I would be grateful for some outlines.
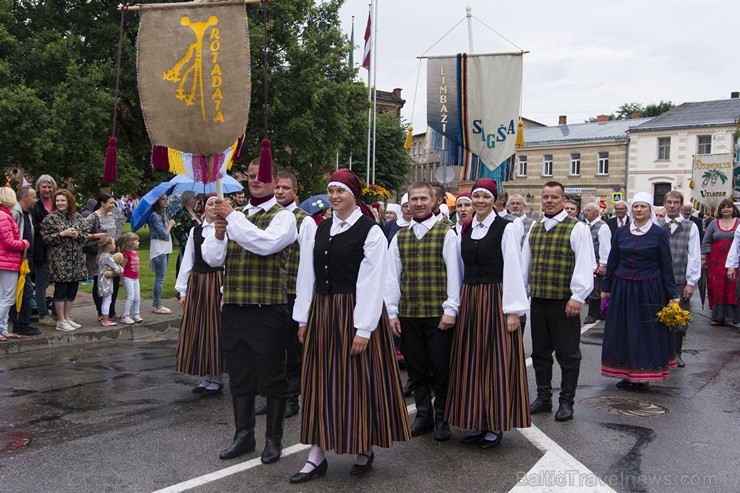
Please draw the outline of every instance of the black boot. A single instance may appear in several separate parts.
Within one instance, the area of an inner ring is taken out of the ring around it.
[[[682,358],[682,348],[684,337],[683,333],[676,331],[676,343],[677,363],[677,367],[682,368],[686,366]]]
[[[552,408],[552,389],[551,385],[552,373],[552,368],[549,368],[541,370],[536,370],[535,374],[537,386],[537,397],[535,401],[530,404],[530,413],[535,414],[543,412],[551,412]]]
[[[573,419],[573,408],[575,395],[579,373],[579,369],[574,370],[563,370],[560,396],[559,401],[559,407],[555,415],[555,421],[567,421]]]
[[[411,436],[414,437],[433,432],[434,430],[434,421],[432,412],[431,389],[429,385],[416,385],[413,392],[416,405],[416,416],[411,428]]]
[[[283,430],[287,400],[286,398],[280,399],[267,397],[266,430],[265,436],[266,440],[265,446],[261,456],[261,462],[264,464],[274,463],[281,458]]]
[[[299,394],[291,394],[288,398],[285,413],[285,418],[291,417],[299,413],[300,409],[299,400]]]
[[[446,441],[450,439],[451,434],[449,424],[444,419],[444,415],[445,399],[435,395],[434,404],[435,421],[434,426],[434,439],[437,441]]]
[[[221,452],[219,458],[224,460],[234,458],[249,452],[253,452],[256,448],[254,428],[255,428],[255,421],[254,408],[255,396],[251,394],[233,396],[233,406],[236,431],[232,445]]]
[[[267,411],[267,404],[265,399],[260,405],[256,406],[255,411],[255,415],[258,416],[265,415]]]

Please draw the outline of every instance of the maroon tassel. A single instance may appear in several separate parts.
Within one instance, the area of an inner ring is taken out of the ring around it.
[[[111,183],[117,181],[117,148],[116,146],[117,142],[115,137],[109,137],[109,145],[107,149],[106,154],[102,178],[106,182]]]
[[[270,183],[273,181],[272,160],[272,155],[270,147],[270,140],[266,138],[262,140],[262,147],[260,155],[258,178],[259,181],[265,183]]]
[[[169,171],[168,148],[165,146],[154,145],[152,151],[152,165],[154,169],[162,171]]]
[[[239,161],[241,157],[243,152],[244,136],[243,136],[238,139],[236,149],[232,158],[233,163],[234,162]]]

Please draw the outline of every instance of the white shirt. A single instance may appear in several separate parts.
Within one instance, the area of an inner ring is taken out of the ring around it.
[[[297,240],[299,247],[300,254],[313,248],[315,236],[317,229],[317,225],[312,216],[308,215],[301,222],[298,232]],[[294,202],[284,207],[292,213],[296,209],[299,207]]]
[[[684,225],[689,224],[690,231],[689,235],[688,254],[686,270],[686,279],[687,285],[694,286],[699,280],[701,276],[700,243],[700,238],[697,225],[693,221],[685,219],[680,213],[676,218],[665,217],[666,224],[670,224],[671,235],[674,233],[679,224]],[[672,223],[675,220],[678,224]]]
[[[570,235],[570,246],[575,254],[575,265],[570,284],[571,298],[582,303],[586,300],[593,289],[594,267],[596,263],[591,234],[585,223],[578,221],[573,228]],[[529,276],[531,265],[530,229],[522,249],[522,270],[529,291]],[[548,231],[566,218],[567,214],[564,210],[552,218],[543,217],[540,222],[544,223],[544,227]]]
[[[297,236],[295,216],[291,212],[284,210],[278,212],[266,229],[262,230],[248,220],[242,211],[235,210],[225,218],[228,223],[224,240],[218,240],[215,235],[215,229],[210,231],[204,242],[202,250],[204,260],[213,267],[223,266],[225,262],[228,240],[232,240],[248,251],[261,256],[268,256],[281,251],[294,242]],[[267,211],[277,203],[274,197],[266,202],[257,206],[247,205],[244,209],[249,216],[261,210]]]
[[[388,242],[380,227],[371,227],[364,244],[364,257],[360,265],[355,297],[356,303],[353,313],[353,317],[356,335],[368,339],[378,324],[383,309],[384,279],[388,254]],[[293,312],[293,319],[301,326],[307,325],[308,317],[315,286],[315,275],[313,267],[313,241],[309,248],[301,253],[298,274],[296,299]],[[342,234],[350,229],[362,215],[361,210],[357,208],[346,220],[341,221],[337,216],[333,216],[330,232],[331,237]]]
[[[179,273],[176,280],[175,287],[176,291],[184,298],[186,294],[188,280],[194,264],[195,256],[193,234],[195,228],[191,228],[183,255],[181,259],[181,263]],[[204,220],[202,224],[202,237],[206,238],[208,234],[213,234],[214,225]]]
[[[501,245],[501,249],[504,260],[502,298],[503,312],[507,314],[524,315],[529,308],[526,289],[522,270],[521,249],[521,223],[518,227],[515,222],[508,223],[504,230]],[[490,227],[500,215],[491,213],[482,222],[478,221],[477,214],[473,216],[471,227],[471,238],[475,240],[483,238],[487,234]],[[462,241],[461,235],[458,241]]]
[[[739,268],[740,263],[740,252],[737,251],[740,246],[740,226],[735,231],[732,242],[726,261],[725,267],[729,269]]]
[[[630,222],[629,227],[631,234],[637,236],[641,236],[647,233],[652,226],[653,225],[652,221],[647,221],[647,223],[639,227],[633,222]]]
[[[611,231],[606,223],[602,221],[602,224],[597,233],[597,237],[599,242],[599,259],[598,263],[602,266],[606,266],[610,251],[612,238]],[[589,230],[593,223],[587,223]],[[598,217],[594,222],[599,220]]]
[[[457,316],[460,301],[459,297],[461,284],[462,265],[456,233],[451,229],[446,232],[442,253],[446,268],[447,287],[446,285],[447,298],[442,304],[444,314],[455,317]],[[390,318],[397,318],[399,311],[399,303],[402,296],[400,286],[403,269],[396,234],[393,238],[389,247],[389,260],[387,264],[387,273],[385,279],[385,301],[388,312]],[[422,239],[438,220],[433,216],[420,223],[411,221],[411,229],[417,239]]]

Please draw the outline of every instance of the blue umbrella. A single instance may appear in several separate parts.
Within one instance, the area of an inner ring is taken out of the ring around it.
[[[328,198],[327,194],[319,194],[310,197],[299,204],[299,208],[300,208],[311,215],[313,215],[318,212],[322,211],[331,207]]]
[[[206,184],[194,181],[193,179],[186,175],[182,174],[183,175],[177,175],[169,182],[175,185],[174,191],[177,192],[192,191],[201,194],[208,194],[216,192],[216,183],[214,182]],[[222,181],[223,193],[235,193],[243,190],[243,186],[235,179],[228,175],[224,175]]]
[[[162,182],[156,186],[142,197],[139,204],[133,213],[130,219],[131,226],[131,230],[135,232],[145,224],[146,224],[153,208],[158,199],[164,194],[171,195],[176,185],[169,182]]]

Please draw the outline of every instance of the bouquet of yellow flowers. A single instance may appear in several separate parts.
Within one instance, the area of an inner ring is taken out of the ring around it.
[[[364,198],[370,201],[380,201],[385,202],[390,199],[390,192],[385,188],[380,185],[376,184],[371,184],[362,189],[362,194]]]
[[[665,325],[671,329],[678,329],[686,326],[692,318],[691,313],[687,310],[681,308],[678,303],[671,302],[660,310],[657,314],[657,321],[662,324]]]

